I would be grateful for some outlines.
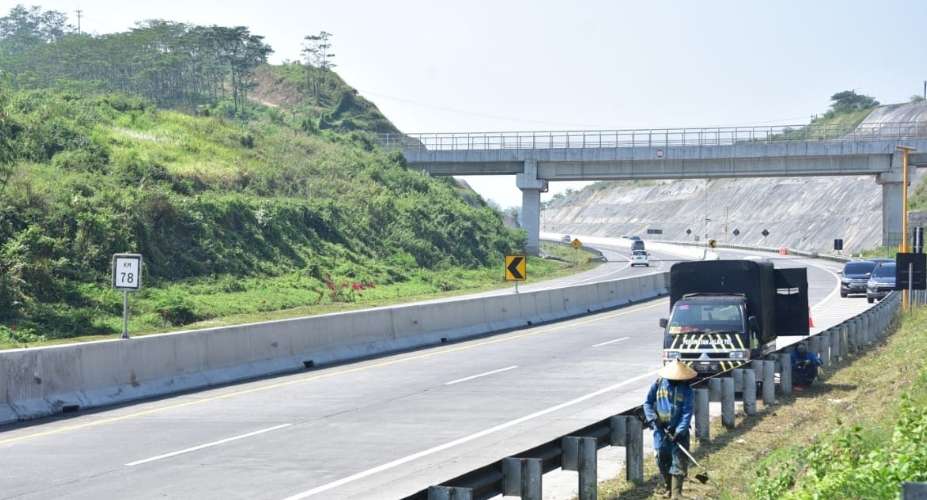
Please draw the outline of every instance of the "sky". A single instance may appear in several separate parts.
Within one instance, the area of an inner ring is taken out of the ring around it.
[[[922,91],[927,72],[920,35],[927,19],[927,1],[710,1],[536,1],[472,0],[465,2],[382,0],[225,1],[37,0],[28,3],[73,14],[82,9],[82,30],[98,33],[126,30],[139,20],[158,18],[202,24],[245,25],[275,48],[271,61],[298,60],[303,36],[324,30],[332,33],[338,73],[376,105],[404,132],[431,132],[604,129],[801,124],[827,109],[830,95],[849,88],[873,96],[884,103],[901,102]],[[478,193],[504,207],[521,204],[514,177],[466,177]],[[553,182],[546,197],[584,183]],[[18,2],[0,0],[0,11],[5,12]]]

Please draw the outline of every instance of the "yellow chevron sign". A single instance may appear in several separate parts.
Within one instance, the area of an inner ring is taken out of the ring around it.
[[[527,259],[525,255],[511,255],[509,256],[505,256],[504,269],[504,276],[506,281],[525,281],[527,277],[527,271],[526,267]]]

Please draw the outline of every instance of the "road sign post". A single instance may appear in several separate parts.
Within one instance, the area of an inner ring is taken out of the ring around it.
[[[112,284],[114,288],[123,292],[123,326],[122,339],[128,339],[128,293],[140,290],[141,286],[142,258],[141,254],[114,254],[112,260]]]

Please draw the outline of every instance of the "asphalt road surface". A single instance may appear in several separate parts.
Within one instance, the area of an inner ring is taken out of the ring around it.
[[[668,300],[659,299],[606,312],[454,344],[156,400],[5,429],[0,436],[0,498],[396,498],[535,445],[639,403],[660,364],[661,334],[656,321],[667,314]],[[810,298],[820,322],[850,315],[867,307],[864,299],[839,299],[833,264],[791,258],[776,260],[777,265],[809,265]],[[721,252],[723,256],[745,256],[742,252]]]

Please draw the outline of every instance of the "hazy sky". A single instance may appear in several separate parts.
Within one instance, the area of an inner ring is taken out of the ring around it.
[[[245,25],[265,37],[275,50],[272,60],[298,59],[302,36],[324,30],[334,33],[337,71],[405,132],[627,128],[806,123],[811,114],[826,111],[831,93],[852,88],[886,102],[900,102],[921,91],[927,75],[922,34],[927,18],[927,1],[906,1],[639,1],[389,1],[216,1],[46,0],[26,3],[69,12],[84,10],[83,30],[100,33],[123,30],[142,19],[161,18],[202,24]],[[480,193],[506,207],[521,203],[513,176],[467,179]],[[0,0],[3,13],[19,2]],[[575,183],[553,183],[553,193]]]

